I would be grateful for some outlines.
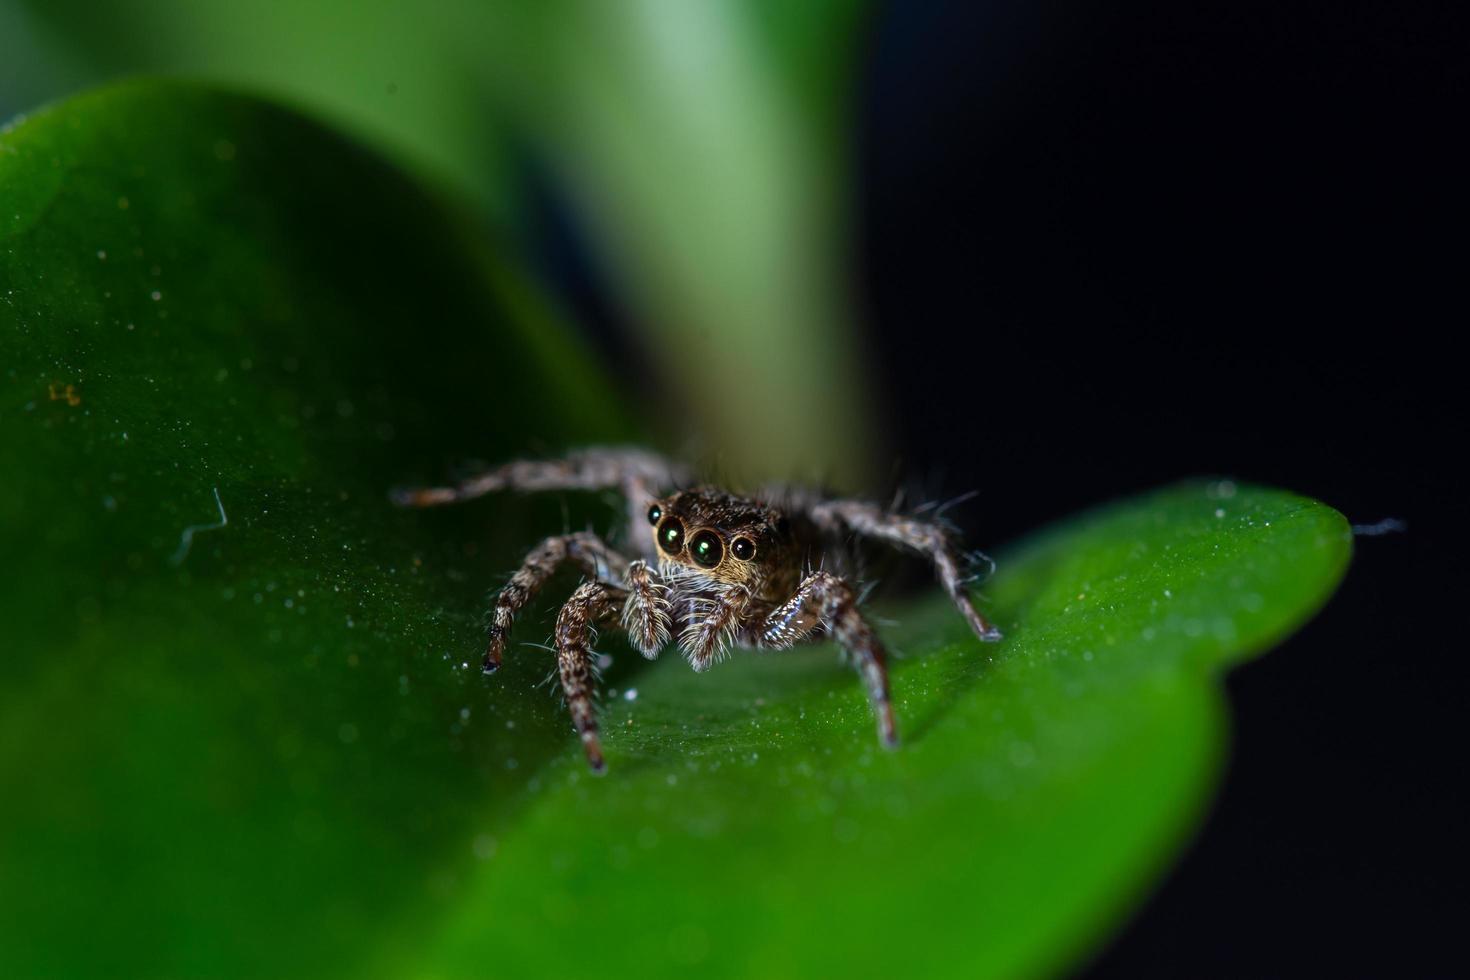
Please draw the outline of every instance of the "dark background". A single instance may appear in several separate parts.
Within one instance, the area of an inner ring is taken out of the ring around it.
[[[947,490],[980,489],[960,517],[980,541],[997,542],[1097,501],[1193,474],[1222,474],[1284,486],[1329,502],[1357,525],[1398,517],[1407,532],[1360,539],[1348,581],[1321,615],[1281,648],[1228,677],[1236,728],[1228,772],[1212,818],[1152,900],[1090,968],[1095,976],[1441,972],[1465,961],[1458,932],[1467,925],[1463,737],[1463,551],[1458,548],[1464,483],[1450,479],[1465,446],[1462,360],[1436,337],[1465,327],[1467,129],[1470,38],[1442,4],[1256,3],[1002,3],[891,4],[874,28],[859,130],[862,283],[893,407],[894,441],[916,472],[943,470]]]
[[[1083,2],[888,3],[868,28],[856,131],[856,268],[898,476],[932,496],[980,491],[951,513],[978,544],[996,545],[1081,507],[1195,474],[1224,475],[1283,486],[1328,502],[1359,526],[1396,518],[1406,530],[1361,538],[1346,583],[1321,614],[1279,649],[1228,676],[1235,728],[1227,777],[1209,822],[1131,925],[1082,972],[1101,977],[1444,973],[1463,961],[1457,932],[1466,924],[1462,736],[1462,512],[1451,476],[1465,445],[1461,361],[1446,340],[1470,322],[1463,294],[1467,263],[1465,189],[1470,160],[1458,140],[1470,117],[1470,38],[1445,4]],[[637,374],[642,360],[560,206],[546,200],[542,256],[606,352]]]

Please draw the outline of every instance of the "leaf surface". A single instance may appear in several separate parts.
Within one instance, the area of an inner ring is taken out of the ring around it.
[[[696,676],[672,653],[650,667],[610,637],[604,720],[610,775],[593,780],[546,678],[549,604],[525,618],[505,670],[488,680],[476,670],[484,595],[539,538],[569,526],[607,527],[615,510],[599,499],[497,497],[444,511],[395,512],[384,493],[393,484],[437,477],[470,452],[492,460],[633,435],[631,418],[506,256],[373,156],[298,117],[255,101],[174,84],[136,83],[83,97],[36,115],[0,137],[0,545],[10,567],[0,599],[0,948],[15,975],[519,975],[576,970],[617,974],[1017,974],[1068,963],[1123,917],[1195,823],[1217,776],[1226,726],[1220,672],[1296,628],[1332,591],[1350,555],[1350,532],[1337,512],[1286,492],[1220,481],[1179,485],[1076,517],[1006,549],[983,597],[1008,639],[982,647],[938,594],[874,610],[890,648],[904,748],[880,751],[860,685],[830,647],[743,657]]]

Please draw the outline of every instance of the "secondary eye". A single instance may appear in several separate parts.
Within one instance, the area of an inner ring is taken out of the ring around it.
[[[650,507],[647,513],[648,522],[652,525],[657,525],[662,516],[662,511],[659,505],[655,504]]]
[[[719,564],[723,554],[723,544],[719,536],[707,529],[696,534],[690,542],[690,551],[695,562],[703,567],[711,568]]]
[[[738,537],[731,543],[731,552],[736,559],[743,561],[749,561],[754,557],[755,551],[754,543],[747,538],[743,537]]]
[[[684,527],[677,518],[669,517],[658,530],[658,541],[661,548],[669,555],[677,555],[682,549],[684,541]]]

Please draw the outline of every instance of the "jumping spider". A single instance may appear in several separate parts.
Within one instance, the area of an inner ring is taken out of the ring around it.
[[[587,577],[561,608],[554,629],[560,679],[572,719],[594,772],[605,769],[593,704],[591,643],[596,626],[619,626],[643,655],[652,660],[674,637],[694,670],[705,671],[732,647],[782,649],[831,636],[848,652],[866,685],[884,747],[898,743],[882,644],[860,612],[853,587],[833,570],[847,567],[851,539],[860,536],[927,556],[957,608],[981,640],[996,641],[1001,634],[972,606],[956,549],[942,526],[899,515],[867,502],[825,498],[813,491],[785,488],[747,499],[710,486],[670,491],[689,482],[687,471],[663,458],[638,449],[588,449],[556,460],[511,462],[454,486],[396,490],[391,497],[400,506],[427,507],[472,499],[493,491],[618,490],[627,502],[630,527],[648,526],[648,535],[632,534],[639,557],[629,560],[590,532],[550,536],[534,549],[496,597],[482,670],[488,674],[499,668],[513,620],[564,562],[577,564]]]

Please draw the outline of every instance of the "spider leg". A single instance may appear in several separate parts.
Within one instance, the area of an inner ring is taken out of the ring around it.
[[[573,562],[578,564],[589,578],[603,580],[622,575],[629,566],[628,561],[591,533],[581,532],[567,535],[549,537],[529,553],[521,566],[497,595],[488,632],[487,647],[482,669],[484,673],[492,673],[501,666],[504,650],[515,615],[526,606],[564,563]]]
[[[938,524],[916,520],[902,515],[891,513],[876,505],[862,501],[832,500],[811,505],[806,511],[812,520],[829,532],[846,529],[860,536],[874,539],[896,547],[905,548],[924,554],[934,566],[939,580],[976,635],[983,641],[995,641],[1003,638],[1000,630],[984,618],[975,608],[968,593],[955,548],[944,528]]]
[[[631,447],[598,447],[574,451],[559,459],[512,461],[451,486],[394,489],[389,496],[396,505],[407,507],[428,507],[470,500],[491,492],[506,490],[524,492],[618,489],[628,498],[635,526],[647,504],[660,488],[688,482],[690,476],[685,468],[649,451]]]
[[[703,672],[720,659],[733,641],[751,603],[750,591],[738,586],[723,589],[710,598],[697,600],[699,613],[690,617],[680,636],[680,644],[692,668],[697,672]]]
[[[666,594],[667,588],[643,559],[638,559],[628,565],[625,580],[628,595],[621,614],[621,622],[633,646],[649,659],[654,659],[670,639],[671,622]]]
[[[559,675],[572,721],[579,735],[590,766],[595,773],[604,772],[605,763],[601,750],[593,700],[592,656],[590,646],[593,629],[600,624],[617,623],[627,596],[625,590],[601,582],[589,581],[578,587],[559,612],[555,630]]]
[[[847,582],[825,571],[819,571],[804,579],[793,597],[773,611],[765,620],[757,640],[761,647],[784,649],[811,638],[820,625],[853,657],[855,666],[865,682],[877,721],[879,737],[885,748],[897,747],[898,739],[891,701],[884,649],[876,634],[859,611],[853,590]]]

